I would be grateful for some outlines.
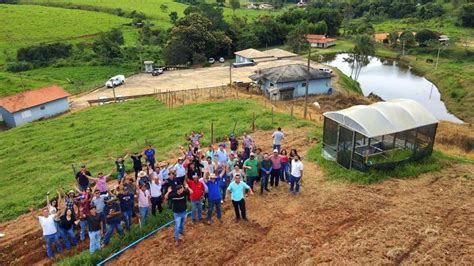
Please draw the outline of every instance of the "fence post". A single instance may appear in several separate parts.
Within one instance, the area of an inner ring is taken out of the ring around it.
[[[294,119],[293,115],[293,111],[294,105],[292,105],[291,108],[291,120],[293,120]]]
[[[212,97],[212,91],[210,87],[209,89],[209,98],[211,101]]]
[[[252,128],[252,131],[255,131],[255,121],[256,119],[255,112],[253,112]]]
[[[214,129],[213,122],[211,122],[211,144],[215,143],[214,142]]]
[[[272,124],[274,124],[274,108],[272,105]]]

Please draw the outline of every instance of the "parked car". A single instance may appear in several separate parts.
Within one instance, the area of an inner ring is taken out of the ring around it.
[[[224,63],[225,61],[226,60],[222,57],[220,57],[219,60],[220,63]]]
[[[320,71],[330,73],[331,75],[332,71],[332,70],[328,68],[319,68]]]
[[[152,76],[157,76],[163,73],[164,71],[164,69],[160,67],[161,68],[156,68],[152,70]]]
[[[214,64],[215,63],[215,59],[213,58],[209,58],[208,62],[211,64]]]
[[[109,88],[113,88],[113,87],[121,85],[125,83],[125,79],[124,75],[118,75],[109,79],[105,84],[106,87]]]

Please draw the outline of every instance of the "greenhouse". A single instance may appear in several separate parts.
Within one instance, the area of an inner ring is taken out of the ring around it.
[[[324,113],[323,156],[327,159],[334,160],[339,164],[348,169],[354,168],[361,171],[366,171],[371,168],[378,169],[392,169],[404,162],[418,160],[432,154],[438,121],[428,110],[414,100],[404,99],[396,99],[369,105],[358,105],[342,110]]]

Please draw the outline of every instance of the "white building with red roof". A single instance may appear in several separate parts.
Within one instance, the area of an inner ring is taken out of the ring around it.
[[[30,122],[58,115],[69,110],[69,105],[68,98],[70,94],[58,86],[54,85],[53,86],[36,89],[11,96],[0,98],[0,114],[7,127],[12,128]]]
[[[325,35],[307,34],[306,37],[312,48],[327,48],[336,45],[336,39],[334,38],[330,38]]]

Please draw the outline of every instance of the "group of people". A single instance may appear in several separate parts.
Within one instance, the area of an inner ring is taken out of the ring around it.
[[[76,174],[77,187],[65,193],[61,187],[57,192],[59,197],[51,200],[48,192],[46,197],[47,205],[42,211],[42,216],[37,217],[43,230],[48,257],[55,257],[52,248],[53,242],[58,252],[63,252],[61,238],[67,250],[79,244],[73,227],[79,226],[79,241],[85,241],[87,232],[89,239],[89,252],[93,253],[109,243],[114,231],[123,236],[124,230],[130,230],[133,217],[137,216],[140,227],[146,224],[150,213],[154,216],[162,212],[165,206],[173,211],[175,227],[174,240],[179,245],[180,235],[184,235],[184,226],[187,214],[188,202],[190,202],[192,223],[205,222],[211,226],[214,209],[217,222],[222,222],[221,206],[229,193],[235,213],[235,221],[247,220],[245,200],[246,195],[253,195],[256,183],[260,183],[260,194],[268,193],[273,188],[279,187],[281,182],[290,183],[289,191],[295,195],[299,194],[300,184],[303,177],[303,164],[295,148],[288,153],[281,145],[284,138],[284,134],[280,127],[272,134],[273,144],[271,154],[262,151],[249,134],[244,133],[240,146],[238,138],[233,134],[215,148],[211,144],[206,151],[200,145],[203,135],[194,132],[188,137],[189,143],[188,148],[180,147],[181,156],[174,162],[167,161],[159,162],[155,159],[155,149],[148,144],[143,152],[127,153],[122,157],[114,158],[115,168],[106,174],[101,171],[94,177],[84,164]],[[125,159],[131,158],[134,172],[127,173]],[[117,185],[112,187],[108,182],[116,172]],[[203,211],[207,207],[207,216],[203,217]]]

